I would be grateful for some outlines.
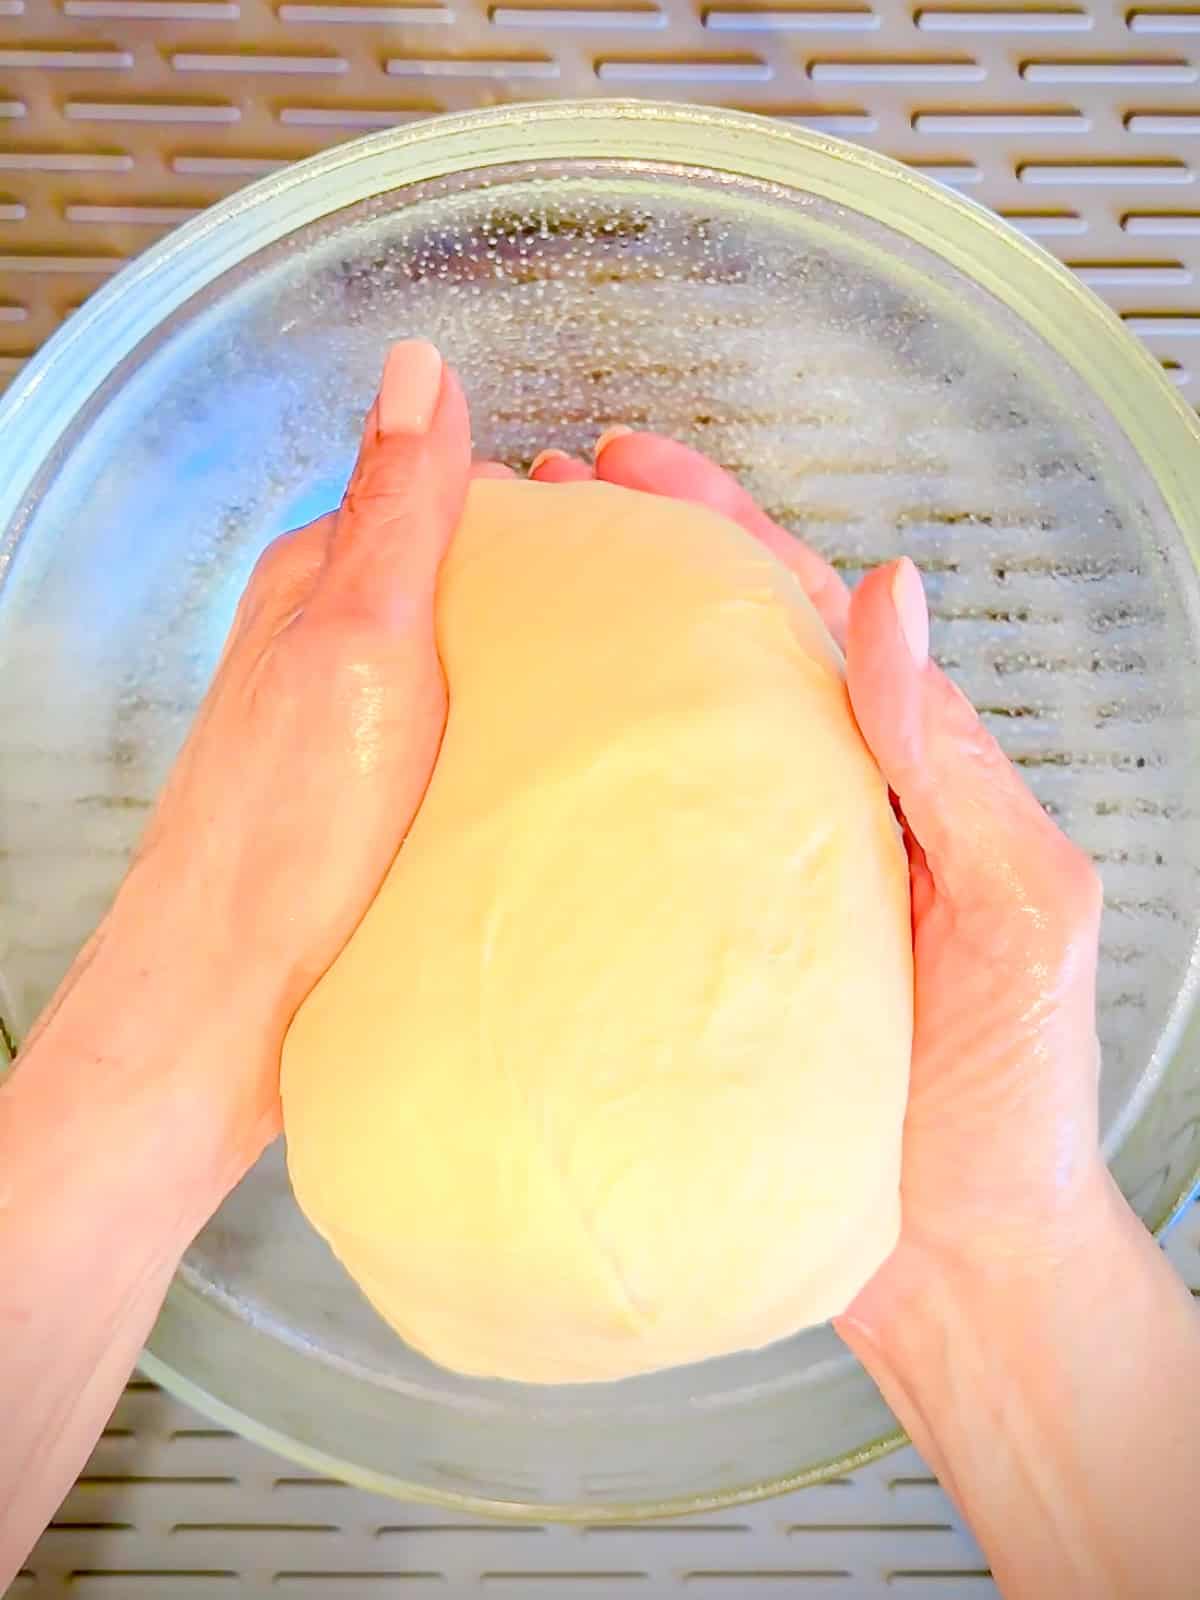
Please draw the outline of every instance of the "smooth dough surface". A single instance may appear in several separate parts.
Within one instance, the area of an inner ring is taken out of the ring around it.
[[[437,623],[451,706],[437,769],[407,841],[358,932],[296,1017],[284,1049],[283,1098],[291,1178],[300,1204],[380,1312],[416,1349],[462,1372],[536,1382],[610,1379],[765,1344],[839,1312],[892,1249],[898,1232],[900,1147],[911,1047],[911,947],[907,865],[885,787],[850,714],[838,652],[792,574],[738,527],[714,514],[608,485],[479,482],[440,579]]]

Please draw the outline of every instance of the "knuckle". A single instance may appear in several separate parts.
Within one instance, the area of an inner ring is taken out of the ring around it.
[[[1063,879],[1068,901],[1079,918],[1088,922],[1099,921],[1103,905],[1103,884],[1099,873],[1090,856],[1079,846],[1067,840],[1063,868]]]
[[[294,548],[289,542],[292,536],[286,534],[274,539],[263,551],[254,565],[246,592],[255,598],[263,597],[271,592],[294,564],[295,558]]]
[[[309,579],[324,559],[330,518],[324,516],[305,526],[278,536],[265,547],[254,566],[246,591],[256,598],[265,598],[281,590],[290,590]]]
[[[1044,910],[1047,929],[1058,942],[1069,943],[1083,936],[1093,937],[1098,932],[1103,906],[1103,884],[1090,855],[1064,835],[1059,834],[1054,842],[1053,853],[1040,877],[1038,897]]]
[[[324,558],[324,541],[322,531],[316,524],[276,539],[262,552],[252,572],[239,606],[236,627],[244,634],[261,641],[265,634],[277,632],[304,607],[313,592]]]
[[[391,518],[401,518],[411,513],[421,497],[421,485],[414,476],[411,463],[405,456],[396,459],[386,454],[378,454],[360,462],[347,488],[341,509],[342,515],[351,517],[366,512],[374,516],[385,515]]]

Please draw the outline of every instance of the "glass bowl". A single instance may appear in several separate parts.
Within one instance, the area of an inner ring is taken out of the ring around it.
[[[1104,1139],[1118,1179],[1148,1225],[1160,1229],[1184,1203],[1200,1165],[1200,1074],[1196,1016],[1200,599],[1196,562],[1200,504],[1196,419],[1115,318],[1051,259],[986,213],[910,172],[840,142],[720,111],[592,102],[502,109],[410,127],[337,148],[254,186],[170,236],[80,309],[14,384],[0,412],[0,1007],[14,1036],[26,1029],[105,907],[211,671],[243,579],[270,536],[336,503],[388,341],[417,333],[436,339],[465,377],[481,452],[522,466],[547,442],[583,450],[611,422],[645,423],[695,442],[739,472],[772,513],[855,575],[904,551],[923,568],[933,605],[935,651],[971,695],[1047,806],[1099,862],[1108,894],[1101,981]],[[253,1171],[190,1250],[152,1338],[145,1370],[187,1401],[301,1462],[376,1490],[516,1516],[608,1519],[709,1508],[847,1471],[900,1438],[872,1383],[827,1327],[757,1351],[615,1384],[544,1388],[458,1378],[409,1351],[377,1318],[293,1205],[277,1149]]]

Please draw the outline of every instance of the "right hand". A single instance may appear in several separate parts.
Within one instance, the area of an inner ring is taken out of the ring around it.
[[[899,804],[910,858],[915,966],[915,1027],[910,1095],[904,1133],[901,1242],[837,1326],[860,1353],[886,1340],[888,1328],[931,1269],[974,1270],[1060,1260],[1103,1210],[1111,1187],[1099,1150],[1097,1117],[1098,1051],[1094,1014],[1101,888],[1092,863],[1050,820],[960,691],[928,658],[928,616],[918,573],[906,559],[875,570],[850,595],[835,569],[770,521],[732,477],[693,450],[654,435],[615,431],[601,441],[593,471],[598,479],[706,505],[738,521],[792,567],[846,653],[847,688],[859,727]],[[552,457],[534,475],[558,481],[588,474],[583,464]]]

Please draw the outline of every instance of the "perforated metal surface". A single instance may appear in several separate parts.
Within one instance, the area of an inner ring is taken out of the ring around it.
[[[1042,239],[1108,297],[1187,385],[1200,319],[1192,284],[1200,258],[1200,212],[1192,151],[1200,129],[1200,7],[1133,7],[1107,0],[1085,5],[796,4],[794,0],[616,0],[556,0],[494,5],[485,0],[413,5],[231,0],[0,0],[0,376],[10,373],[90,290],[151,238],[251,177],[356,133],[444,109],[561,95],[624,92],[715,103],[780,114],[869,143],[963,187]]]
[[[0,0],[0,384],[86,295],[148,241],[250,178],[347,136],[439,110],[560,95],[626,92],[768,111],[867,142],[969,191],[1037,236],[1112,302],[1187,387],[1199,332],[1200,211],[1192,152],[1200,132],[1200,7],[901,5],[802,7],[792,3],[702,5],[701,0],[624,0],[619,4],[272,4],[253,0]],[[306,1476],[138,1383],[127,1392],[89,1467],[12,1591],[19,1595],[193,1596],[286,1593],[317,1596],[511,1594],[563,1597],[784,1592],[849,1600],[896,1591],[977,1598],[993,1591],[979,1555],[913,1451],[896,1454],[849,1481],[673,1528],[581,1530],[463,1526],[451,1516],[397,1505]],[[1172,1252],[1200,1286],[1200,1212],[1176,1231]]]
[[[303,1473],[235,1436],[221,1432],[143,1381],[129,1387],[92,1459],[11,1593],[14,1597],[95,1596],[99,1600],[252,1600],[281,1593],[320,1600],[376,1600],[385,1594],[453,1600],[458,1596],[518,1595],[533,1600],[631,1600],[684,1593],[692,1600],[718,1600],[786,1594],[805,1600],[864,1600],[908,1594],[939,1600],[985,1600],[996,1593],[978,1549],[914,1450],[899,1451],[855,1475],[766,1503],[673,1524],[580,1528],[507,1526],[390,1502]],[[1169,1253],[1200,1290],[1200,1208],[1194,1208],[1172,1234]]]

